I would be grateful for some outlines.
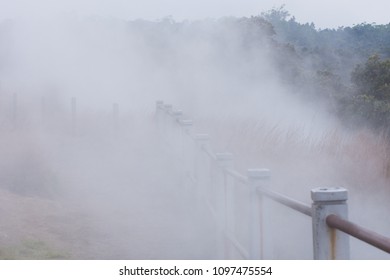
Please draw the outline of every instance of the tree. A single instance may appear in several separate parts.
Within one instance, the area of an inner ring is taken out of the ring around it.
[[[381,60],[378,55],[372,55],[367,61],[364,66],[358,65],[352,73],[352,82],[356,85],[358,95],[365,95],[374,97],[375,99],[383,101],[383,100],[390,101],[390,60]]]

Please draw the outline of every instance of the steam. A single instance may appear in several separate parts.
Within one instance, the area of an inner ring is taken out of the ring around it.
[[[170,18],[157,22],[139,20],[129,21],[94,17],[86,18],[66,15],[55,19],[6,20],[0,24],[0,67],[1,129],[6,136],[1,140],[1,186],[6,197],[16,193],[22,205],[29,197],[37,204],[52,202],[59,207],[46,222],[44,229],[30,228],[34,239],[43,240],[70,258],[213,258],[213,239],[208,235],[213,229],[212,223],[205,213],[198,217],[185,210],[196,205],[183,203],[183,195],[176,192],[180,183],[179,167],[156,133],[153,121],[156,100],[164,100],[173,104],[194,119],[195,131],[210,133],[214,148],[235,153],[237,168],[241,171],[251,167],[268,167],[275,173],[274,188],[308,203],[309,189],[316,186],[342,184],[351,188],[352,203],[360,202],[359,192],[367,195],[365,188],[374,179],[380,194],[365,202],[371,206],[382,196],[386,178],[375,179],[371,169],[367,171],[361,161],[364,156],[347,148],[358,149],[360,144],[367,148],[374,141],[370,133],[358,135],[347,131],[330,116],[322,105],[309,103],[295,96],[284,81],[275,62],[277,53],[270,38],[262,30],[241,24],[235,19],[173,22]],[[304,244],[304,249],[293,248],[302,255],[281,252],[283,242],[276,243],[274,258],[310,258],[310,244]],[[18,241],[5,238],[0,240],[2,245],[18,246]],[[3,234],[10,237],[17,226],[11,223]],[[368,179],[363,182],[354,181],[357,172]],[[276,209],[275,215],[284,216],[284,210]],[[72,114],[72,97],[78,105]],[[358,142],[366,135],[368,144]],[[301,238],[299,232],[291,232],[297,239]],[[368,256],[359,251],[356,258]],[[298,221],[306,226],[311,227],[306,221]],[[378,164],[377,159],[372,159],[369,163]],[[350,215],[358,219],[358,211]]]

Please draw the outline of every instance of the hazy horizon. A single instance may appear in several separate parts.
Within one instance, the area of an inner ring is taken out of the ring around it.
[[[0,20],[9,19],[34,18],[57,17],[63,15],[109,17],[126,20],[142,19],[151,20],[158,20],[171,16],[175,21],[192,20],[200,20],[208,18],[235,17],[246,17],[259,15],[263,12],[285,5],[285,9],[301,23],[314,23],[316,27],[321,29],[330,28],[336,28],[342,26],[351,26],[362,23],[369,23],[386,24],[390,22],[387,11],[390,7],[389,1],[378,0],[361,2],[347,1],[339,1],[313,2],[300,0],[280,1],[273,1],[269,0],[263,1],[250,0],[238,1],[224,1],[220,0],[208,1],[203,0],[197,1],[180,1],[174,0],[158,1],[154,0],[144,1],[134,0],[130,1],[120,0],[109,1],[105,0],[94,1],[90,0],[51,1],[45,0],[32,1],[18,0],[14,1],[0,0]]]

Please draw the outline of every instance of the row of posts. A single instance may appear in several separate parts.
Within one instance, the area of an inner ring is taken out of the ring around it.
[[[172,105],[158,101],[156,105],[156,119],[158,126],[166,140],[182,159],[185,159],[183,166],[184,174],[191,170],[196,182],[196,190],[186,190],[196,193],[197,199],[215,191],[213,195],[215,206],[214,212],[217,226],[217,257],[224,260],[227,256],[227,239],[226,232],[232,231],[234,227],[233,203],[234,197],[231,189],[235,187],[234,181],[235,177],[228,173],[227,170],[233,170],[233,155],[229,153],[213,153],[210,144],[210,137],[206,134],[191,134],[192,120],[186,119],[182,111],[173,109]],[[311,190],[312,205],[307,207],[311,209],[313,241],[313,259],[349,259],[349,236],[337,230],[330,228],[326,223],[326,218],[333,213],[346,220],[348,215],[347,202],[348,191],[343,188],[316,188]],[[266,198],[261,191],[265,183],[270,177],[268,169],[248,169],[245,179],[249,188],[249,196],[248,201],[250,210],[249,239],[249,247],[246,251],[245,257],[252,259],[263,259],[268,257],[265,251],[272,251],[265,235],[266,220],[265,211],[265,203]],[[206,158],[215,157],[206,164],[199,162],[199,155],[209,153]],[[199,166],[205,167],[207,176],[203,179]],[[213,161],[219,171],[217,177],[213,170]],[[179,138],[178,142],[174,141]]]
[[[14,126],[17,126],[18,123],[20,118],[20,104],[19,98],[17,93],[13,93],[12,97],[11,116],[11,120]],[[70,104],[71,120],[72,131],[76,131],[77,115],[78,111],[77,106],[77,101],[76,97],[72,97],[70,100]],[[119,120],[119,107],[118,103],[113,103],[112,106],[112,112],[114,128],[117,128]],[[42,119],[46,118],[46,116],[48,112],[48,105],[44,96],[41,99],[41,111]]]

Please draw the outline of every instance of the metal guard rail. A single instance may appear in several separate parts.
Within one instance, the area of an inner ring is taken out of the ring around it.
[[[327,247],[337,239],[334,232],[329,236],[328,229],[336,229],[345,233],[388,253],[390,253],[390,238],[384,236],[353,223],[343,218],[345,214],[347,195],[347,190],[340,188],[322,188],[312,189],[312,195],[313,203],[311,207],[303,203],[290,198],[281,194],[260,186],[255,189],[257,194],[265,196],[283,205],[312,218],[313,222],[313,246],[315,259],[345,259],[349,258],[349,243],[345,237],[340,243],[342,248],[337,249],[331,244],[330,256]],[[192,122],[191,120],[180,119],[183,115],[181,111],[172,113],[172,106],[159,101],[157,103],[157,114],[164,111],[168,115],[174,118],[175,122],[183,128],[183,132],[196,141],[189,132]],[[245,176],[233,169],[219,166],[223,172],[238,181],[249,187],[253,187],[248,176]],[[233,234],[225,231],[224,234],[233,244],[242,256],[247,257],[250,255],[235,238]],[[218,161],[218,156],[209,147],[201,146],[201,150],[213,161]],[[215,209],[208,205],[212,212],[212,215],[216,217]]]
[[[312,211],[311,207],[303,203],[287,197],[283,195],[264,188],[259,188],[258,191],[260,194],[264,195],[273,200],[283,205],[299,212],[310,217],[312,217]]]
[[[354,237],[375,247],[388,253],[390,253],[390,238],[386,237],[375,232],[360,226],[349,221],[341,218],[336,215],[332,214],[326,217],[326,222],[329,227],[337,229]]]
[[[263,195],[283,205],[299,212],[303,214],[311,217],[312,215],[312,211],[310,206],[296,200],[290,198],[281,194],[262,187],[261,187],[257,189],[257,191],[260,195]],[[241,183],[248,184],[248,180],[245,176],[234,170],[230,169],[225,169],[226,174],[227,174],[231,176],[241,182]]]

